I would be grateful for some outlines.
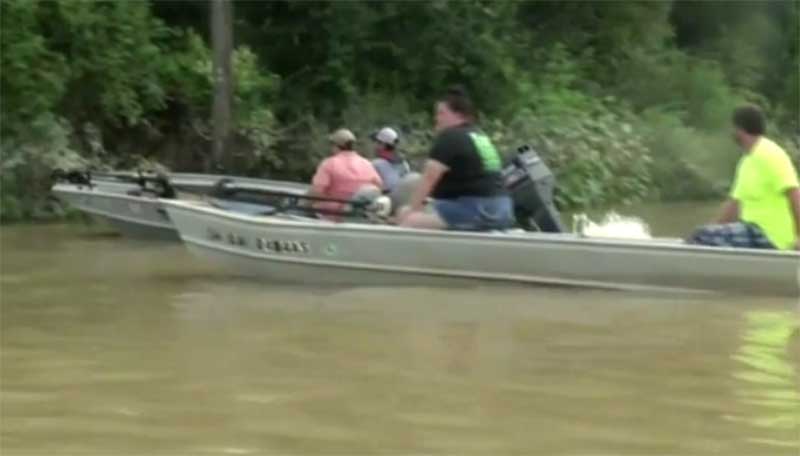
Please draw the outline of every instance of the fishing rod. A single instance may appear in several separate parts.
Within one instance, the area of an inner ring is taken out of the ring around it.
[[[220,200],[257,205],[270,206],[272,210],[266,211],[261,215],[268,215],[293,211],[315,215],[324,215],[342,217],[366,217],[372,215],[386,218],[391,210],[391,204],[386,197],[369,198],[366,194],[362,198],[357,197],[350,200],[309,195],[266,188],[257,184],[237,183],[230,179],[221,179],[215,186],[211,196]],[[313,207],[314,203],[334,203],[349,209],[332,209],[321,207]]]

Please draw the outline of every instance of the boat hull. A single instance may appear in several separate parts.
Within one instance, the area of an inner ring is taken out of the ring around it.
[[[277,281],[377,285],[407,283],[507,282],[595,288],[711,292],[737,292],[798,296],[798,253],[699,247],[664,241],[617,241],[540,233],[467,233],[412,230],[386,226],[284,220],[276,217],[253,217],[175,201],[163,202],[182,239],[191,250],[225,265],[243,275],[264,277]]]
[[[125,236],[141,239],[179,241],[179,236],[160,200],[153,195],[130,195],[131,191],[140,191],[141,187],[136,182],[97,178],[93,180],[92,185],[59,183],[53,186],[52,191],[58,198],[71,206],[107,223]],[[180,173],[175,173],[170,177],[176,187],[190,195],[203,194],[208,195],[220,179],[228,179],[237,184],[246,184],[271,191],[302,195],[307,192],[308,185],[291,182],[229,176]],[[259,212],[264,206],[241,204],[233,202],[219,202],[234,211]]]
[[[83,187],[65,184],[56,184],[51,191],[59,198],[75,208],[107,223],[124,235],[139,239],[175,241],[179,240],[179,236],[166,211],[162,206],[160,200],[154,198],[130,196],[123,192],[111,191],[107,188],[98,187],[91,189]]]

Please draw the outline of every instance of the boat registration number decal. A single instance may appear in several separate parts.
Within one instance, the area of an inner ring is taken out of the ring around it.
[[[251,245],[260,251],[273,254],[311,254],[311,249],[310,244],[306,242],[293,240],[273,239],[259,237],[252,242],[243,236],[235,233],[223,233],[210,228],[207,231],[207,237],[211,240],[240,247],[244,247]]]
[[[262,251],[270,253],[280,253],[309,254],[311,250],[308,242],[289,240],[276,240],[264,238],[256,238],[256,248]]]

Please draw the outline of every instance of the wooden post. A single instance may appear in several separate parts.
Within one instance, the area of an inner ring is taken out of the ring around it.
[[[213,113],[212,121],[213,125],[213,141],[212,158],[207,168],[214,166],[229,166],[230,162],[227,151],[228,141],[231,124],[232,96],[232,78],[231,59],[233,47],[232,16],[232,0],[211,0],[211,32],[213,51],[213,70],[214,90]],[[216,171],[209,168],[209,172]]]

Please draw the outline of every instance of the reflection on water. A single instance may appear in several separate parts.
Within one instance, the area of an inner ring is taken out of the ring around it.
[[[793,337],[800,337],[800,328],[797,315],[790,312],[752,311],[745,314],[746,326],[741,345],[733,357],[738,363],[738,369],[734,371],[734,377],[740,381],[735,390],[736,394],[743,403],[751,406],[752,414],[734,417],[766,431],[769,437],[750,437],[750,441],[797,449],[800,432],[800,378],[797,367],[792,365],[790,357],[790,346]]]
[[[759,298],[708,298],[526,288],[297,288],[231,278],[189,256],[180,245],[153,244],[96,236],[85,227],[3,228],[2,233],[0,321],[0,454],[462,454],[797,455],[800,438],[792,430],[792,409],[797,410],[799,339],[789,339],[797,301]]]

